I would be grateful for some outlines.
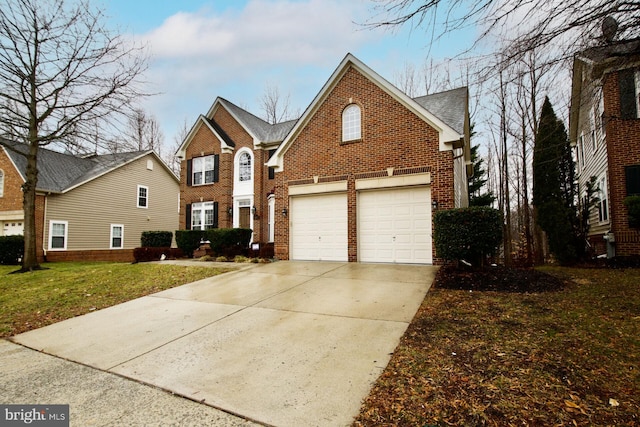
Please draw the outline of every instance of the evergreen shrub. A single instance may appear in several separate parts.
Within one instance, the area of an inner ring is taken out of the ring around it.
[[[7,265],[19,265],[24,252],[24,236],[20,235],[13,235],[11,236],[0,236],[0,264]]]
[[[434,242],[437,256],[445,260],[452,261],[465,260],[476,266],[482,265],[485,257],[495,255],[502,240],[502,215],[498,210],[487,207],[464,208],[436,211],[434,215]]]
[[[141,247],[170,247],[172,243],[173,233],[170,231],[144,231],[141,235]]]

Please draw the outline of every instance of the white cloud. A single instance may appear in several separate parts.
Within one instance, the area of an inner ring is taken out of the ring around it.
[[[254,105],[267,81],[277,84],[284,94],[291,92],[293,108],[304,108],[347,52],[352,52],[381,38],[381,33],[363,29],[353,22],[364,22],[368,5],[366,0],[351,1],[335,0],[250,0],[242,10],[228,10],[219,14],[206,7],[194,13],[179,12],[165,19],[162,25],[136,38],[149,46],[152,58],[147,78],[153,82],[153,90],[163,93],[146,101],[145,106],[165,125],[168,139],[172,138],[173,129],[186,117],[189,122],[195,121],[198,115],[205,112],[217,96],[223,96],[255,113],[260,113]],[[322,71],[321,81],[312,73]],[[310,84],[305,78],[314,80]]]

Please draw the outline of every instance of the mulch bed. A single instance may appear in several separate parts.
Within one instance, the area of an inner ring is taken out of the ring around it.
[[[562,290],[565,285],[564,281],[556,277],[534,269],[518,268],[509,268],[502,266],[491,266],[475,269],[459,269],[452,265],[442,267],[438,272],[432,287],[437,288],[460,290],[513,292],[520,293],[537,293]]]

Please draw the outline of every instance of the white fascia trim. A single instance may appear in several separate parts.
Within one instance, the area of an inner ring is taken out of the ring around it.
[[[234,147],[229,146],[214,128],[210,124],[205,116],[201,114],[196,121],[189,132],[184,141],[176,153],[176,157],[183,159],[186,157],[186,150],[190,143],[192,139],[203,124],[213,133],[220,143],[222,152],[225,153],[229,152],[233,152]]]
[[[355,190],[379,189],[383,188],[406,187],[423,185],[427,185],[431,184],[431,175],[428,171],[427,173],[408,175],[403,175],[387,177],[370,178],[355,180]]]
[[[289,186],[288,191],[289,196],[316,194],[338,192],[347,192],[347,181],[338,181],[335,182],[312,184],[293,185]]]

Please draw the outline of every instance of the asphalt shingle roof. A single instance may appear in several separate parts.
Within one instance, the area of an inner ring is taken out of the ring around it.
[[[101,175],[149,152],[150,151],[140,151],[124,153],[97,155],[83,158],[68,154],[61,153],[44,148],[40,148],[38,152],[38,182],[37,187],[38,191],[57,192],[62,192],[77,185],[95,178]],[[26,177],[27,160],[25,156],[21,155],[10,149],[5,149],[22,176]],[[19,152],[26,153],[28,149],[28,145],[3,140],[3,145],[9,145]]]
[[[468,93],[466,86],[457,89],[431,94],[413,99],[420,105],[460,134],[464,133],[465,118]]]
[[[244,125],[246,129],[252,133],[262,142],[281,142],[293,127],[297,120],[291,120],[275,124],[271,124],[265,121],[225,99],[220,97],[220,102]]]

